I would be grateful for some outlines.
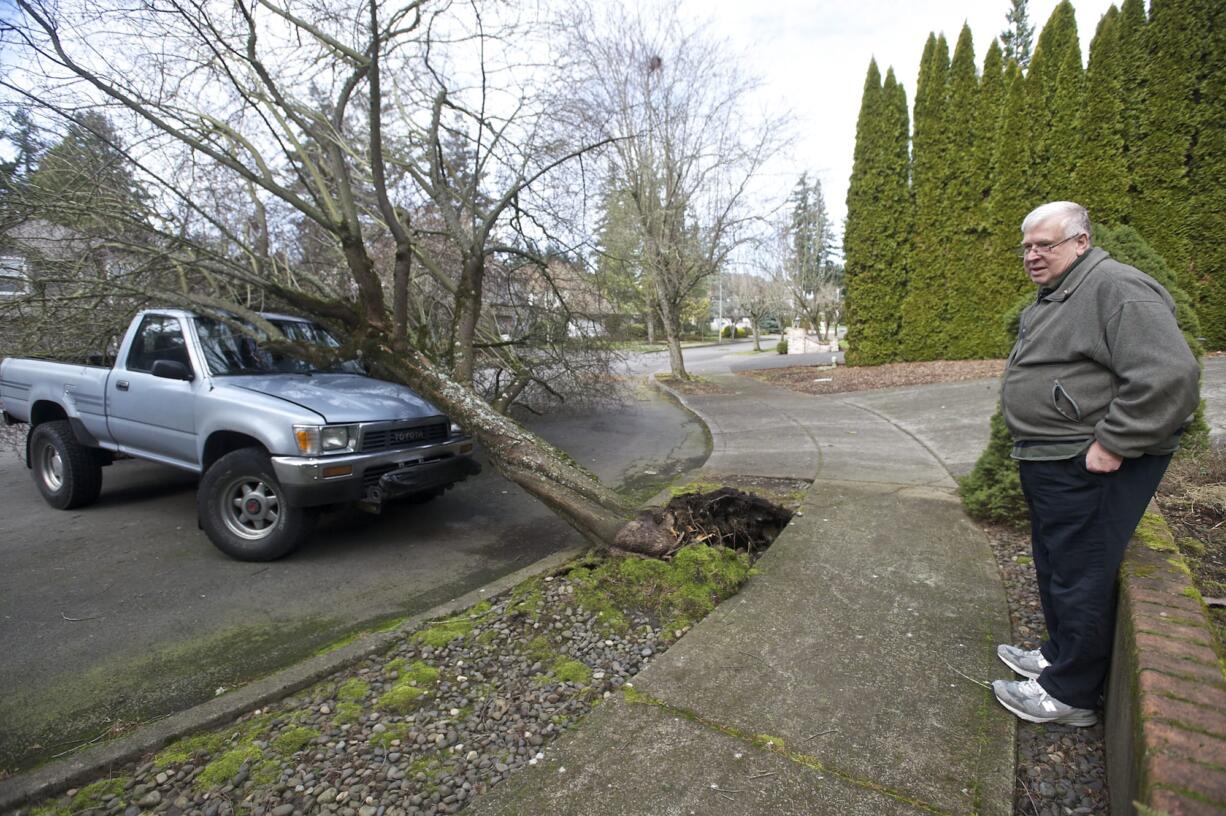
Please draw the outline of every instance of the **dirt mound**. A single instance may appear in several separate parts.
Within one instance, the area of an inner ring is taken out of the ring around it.
[[[747,552],[754,558],[769,546],[792,517],[792,512],[764,498],[732,488],[724,487],[710,492],[680,494],[663,507],[644,510],[630,526],[640,531],[650,530],[667,534],[656,539],[670,542],[658,545],[652,555],[665,556],[688,544],[701,543]],[[626,547],[642,553],[643,549]]]

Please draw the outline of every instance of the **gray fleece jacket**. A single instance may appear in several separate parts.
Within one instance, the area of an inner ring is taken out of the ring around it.
[[[1041,295],[1022,313],[1018,337],[1002,377],[1001,402],[1004,419],[1016,442],[1027,444],[1098,440],[1106,449],[1125,457],[1174,452],[1178,445],[1178,434],[1199,404],[1199,366],[1176,323],[1173,300],[1160,284],[1135,268],[1115,261],[1103,249],[1093,248],[1086,252],[1051,292]]]

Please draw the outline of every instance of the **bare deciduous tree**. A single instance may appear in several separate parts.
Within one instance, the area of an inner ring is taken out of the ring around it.
[[[733,249],[748,238],[747,226],[757,218],[751,207],[751,183],[767,161],[783,144],[783,119],[761,115],[749,109],[755,82],[736,61],[730,46],[684,24],[676,5],[665,4],[633,14],[616,5],[580,7],[566,26],[570,67],[575,77],[571,111],[577,124],[615,141],[609,153],[612,179],[630,200],[641,239],[640,260],[650,281],[668,342],[673,376],[687,379],[680,343],[682,305],[698,286],[722,266]]]

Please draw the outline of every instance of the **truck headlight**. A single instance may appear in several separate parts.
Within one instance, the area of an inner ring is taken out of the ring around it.
[[[294,425],[293,429],[299,450],[303,455],[317,455],[352,451],[357,440],[357,426],[351,425]]]
[[[452,421],[449,426],[449,436],[454,437],[466,435],[464,431],[460,425]]]

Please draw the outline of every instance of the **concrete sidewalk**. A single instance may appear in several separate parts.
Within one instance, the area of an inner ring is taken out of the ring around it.
[[[612,698],[578,729],[546,752],[546,760],[472,803],[476,814],[892,814],[896,813],[1011,814],[1015,722],[977,681],[1003,674],[993,650],[1011,634],[1005,596],[986,538],[963,514],[948,467],[938,455],[941,416],[960,415],[943,405],[916,405],[915,400],[948,400],[957,389],[907,397],[909,415],[935,419],[908,428],[872,402],[899,398],[900,391],[816,397],[778,389],[745,377],[723,376],[721,395],[681,397],[710,426],[715,449],[699,479],[718,480],[724,474],[815,479],[800,512],[758,564],[759,571],[736,597],[725,603],[635,679],[633,691]],[[964,385],[976,400],[992,400],[981,383]]]

